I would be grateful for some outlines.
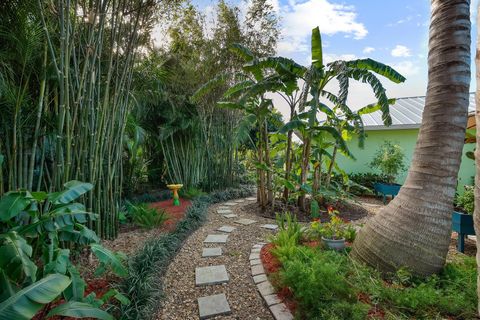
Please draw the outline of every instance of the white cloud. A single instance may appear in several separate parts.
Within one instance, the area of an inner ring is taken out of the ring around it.
[[[339,33],[343,33],[357,39],[361,39],[365,37],[368,32],[364,24],[357,21],[357,14],[354,7],[349,5],[337,4],[332,3],[328,0],[309,0],[305,1],[295,0],[290,0],[288,3],[280,7],[280,11],[282,18],[282,39],[278,45],[278,50],[280,54],[286,54],[296,52],[304,52],[309,50],[310,45],[308,39],[310,38],[311,30],[315,27],[319,25],[322,35],[333,35]]]
[[[375,51],[375,48],[371,47],[366,47],[363,49],[363,53],[366,54],[373,53],[371,52]]]
[[[354,54],[324,54],[323,56],[324,60],[324,64],[327,63],[329,63],[338,60],[342,60],[346,61],[358,59],[358,57]]]
[[[402,61],[398,63],[390,65],[393,67],[393,68],[404,76],[408,78],[410,76],[418,74],[420,70],[420,67],[411,61],[407,60],[406,61]]]
[[[402,45],[398,45],[391,51],[391,55],[394,57],[407,57],[411,56],[410,49],[407,47]]]

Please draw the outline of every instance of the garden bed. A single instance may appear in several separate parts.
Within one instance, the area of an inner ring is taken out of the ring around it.
[[[262,212],[261,209],[257,203],[252,203],[245,207],[245,209],[259,216],[269,218],[275,218],[276,214],[280,212],[289,212],[295,215],[298,221],[307,222],[312,220],[309,210],[307,212],[301,211],[298,206],[281,202],[281,200],[276,200],[274,208],[268,206],[265,212]],[[336,203],[332,204],[335,209],[339,211],[339,216],[346,221],[359,221],[363,222],[363,220],[367,219],[370,213],[368,210],[359,203],[349,200],[344,201],[337,201]],[[320,214],[318,218],[322,221],[329,221],[330,217],[327,212],[327,207],[331,204],[327,204],[320,208]],[[310,202],[307,198],[307,208],[310,208]]]
[[[280,231],[270,244],[264,247],[261,252],[261,257],[264,268],[272,283],[279,291],[279,296],[289,308],[300,319],[318,318],[323,319],[463,319],[473,319],[476,315],[476,266],[475,259],[462,254],[450,253],[445,267],[440,273],[428,278],[420,278],[413,276],[407,269],[400,269],[395,273],[383,276],[377,271],[353,260],[349,255],[349,249],[337,252],[325,249],[320,242],[312,238],[307,229],[300,238],[287,228]],[[298,230],[297,226],[290,230]]]

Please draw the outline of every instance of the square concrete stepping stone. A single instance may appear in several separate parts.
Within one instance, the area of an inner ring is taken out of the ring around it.
[[[258,199],[255,197],[247,197],[246,200],[250,201],[254,201]]]
[[[233,232],[236,228],[231,226],[223,226],[217,229],[217,231],[219,231],[229,233]]]
[[[276,230],[278,229],[278,225],[274,224],[266,224],[262,225],[259,227],[271,230]]]
[[[229,214],[233,213],[233,211],[229,209],[217,209],[217,213],[220,214]]]
[[[249,225],[257,222],[255,220],[247,219],[243,218],[245,219],[240,219],[236,221],[235,222],[235,223],[245,225]]]
[[[222,254],[222,248],[220,247],[216,247],[214,248],[203,248],[202,255],[202,257],[212,257],[221,256]]]
[[[232,313],[227,300],[225,294],[220,294],[210,296],[202,297],[197,299],[199,307],[199,311],[200,319],[205,319],[219,315],[226,315]]]
[[[227,241],[228,235],[222,234],[209,234],[205,240],[202,242],[207,243],[226,243]]]
[[[238,217],[238,215],[231,213],[232,214],[227,214],[223,215],[223,217],[228,218],[234,218]]]
[[[231,207],[226,206],[220,206],[216,209],[221,210],[231,209],[229,208]]]
[[[229,278],[226,270],[225,265],[220,265],[216,266],[200,267],[195,268],[195,282],[196,286],[209,285],[219,284],[221,283],[228,282]]]
[[[223,204],[226,206],[235,206],[238,204],[234,202],[227,202]]]
[[[277,304],[270,306],[270,309],[273,315],[276,320],[293,320],[294,318],[284,303],[279,303],[281,304]]]

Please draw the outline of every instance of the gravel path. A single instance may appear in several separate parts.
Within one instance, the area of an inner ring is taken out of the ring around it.
[[[165,299],[157,319],[167,320],[179,319],[183,320],[190,319],[199,319],[199,314],[197,298],[218,294],[225,293],[231,309],[231,314],[226,316],[218,316],[211,319],[273,319],[256,288],[250,272],[249,256],[252,245],[265,240],[273,231],[261,228],[260,224],[275,223],[273,220],[259,217],[242,210],[242,208],[253,201],[246,201],[229,208],[239,217],[228,219],[216,212],[217,208],[224,206],[224,202],[209,207],[208,219],[204,226],[199,229],[189,237],[180,251],[170,265],[167,272],[164,285]],[[204,267],[213,265],[225,265],[230,279],[228,283],[199,287],[195,287],[195,267]],[[210,234],[224,234],[215,229],[225,225],[232,226],[236,228],[229,236],[226,244],[204,244],[203,240]],[[222,247],[223,255],[216,257],[202,258],[202,248]],[[239,225],[234,222],[242,218],[255,220],[256,224],[246,225]]]

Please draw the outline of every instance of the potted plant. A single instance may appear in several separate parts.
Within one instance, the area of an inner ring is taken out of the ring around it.
[[[400,189],[401,185],[394,183],[398,174],[406,169],[404,152],[400,146],[390,141],[384,141],[384,142],[377,151],[373,159],[370,163],[371,167],[380,171],[386,177],[386,181],[378,182],[374,184],[374,189],[376,193],[382,194],[384,203],[386,203],[386,196],[391,195],[393,197],[397,195]]]
[[[465,236],[470,235],[475,235],[473,220],[474,202],[474,186],[465,186],[464,194],[457,195],[455,201],[455,210],[452,215],[452,231],[456,231],[458,235],[457,242],[457,250],[464,253],[464,242]]]
[[[330,216],[330,222],[322,223],[318,220],[312,222],[311,227],[312,232],[316,235],[320,237],[322,241],[328,248],[336,250],[343,250],[346,245],[347,236],[349,241],[353,241],[355,234],[355,229],[351,226],[346,224],[338,215],[338,211],[333,209],[332,207],[328,207],[328,212]]]

